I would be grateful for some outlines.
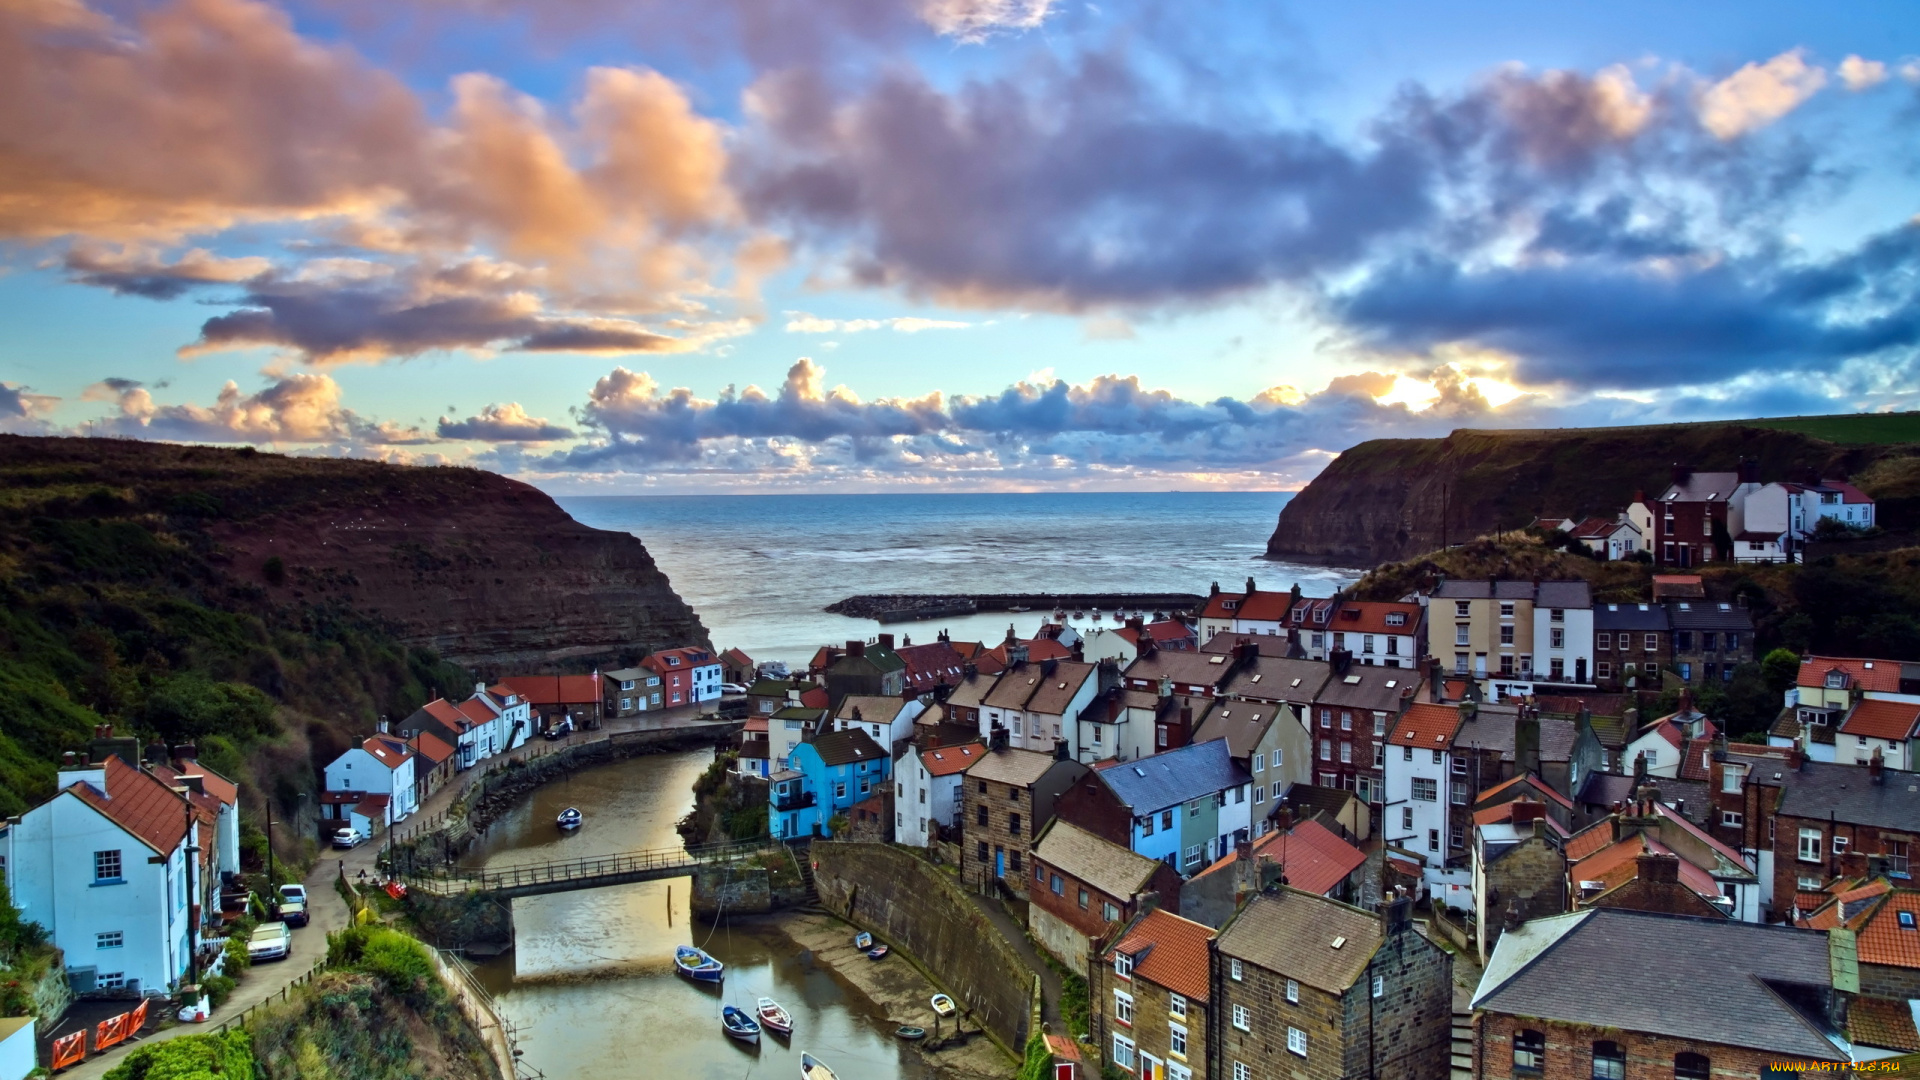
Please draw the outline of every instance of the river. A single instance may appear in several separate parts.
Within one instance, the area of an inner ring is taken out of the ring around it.
[[[689,879],[679,879],[520,899],[515,902],[516,949],[479,967],[479,975],[518,1032],[525,1060],[553,1080],[625,1080],[655,1074],[675,1080],[798,1076],[801,1049],[828,1059],[843,1080],[937,1077],[919,1055],[892,1037],[893,1024],[838,975],[817,964],[765,918],[711,928],[688,922]],[[535,792],[517,809],[494,823],[473,858],[494,865],[680,846],[674,825],[692,806],[691,784],[713,758],[709,750],[639,757],[583,770]],[[719,1029],[719,1010],[724,1001],[751,1010],[758,996],[773,996],[793,1014],[796,1028],[791,1044],[765,1035],[757,1048],[737,1044]],[[728,965],[723,991],[692,984],[673,974],[672,949],[690,940],[702,945]],[[580,807],[587,824],[574,835],[562,835],[553,824],[558,813],[568,805]]]

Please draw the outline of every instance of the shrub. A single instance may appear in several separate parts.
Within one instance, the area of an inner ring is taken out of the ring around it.
[[[201,988],[212,1008],[217,1009],[224,1005],[237,987],[236,980],[226,975],[211,975],[202,979]]]
[[[138,1048],[106,1074],[106,1080],[209,1080],[214,1077],[228,1077],[234,1080],[250,1080],[254,1076],[255,1062],[251,1037],[244,1029],[218,1034],[193,1035]]]
[[[329,935],[328,965],[356,970],[381,979],[391,990],[404,996],[415,996],[431,985],[437,985],[435,967],[424,945],[407,934],[378,925],[355,926]]]

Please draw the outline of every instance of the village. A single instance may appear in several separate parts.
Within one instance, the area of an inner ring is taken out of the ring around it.
[[[844,841],[906,849],[1013,916],[1027,943],[1086,995],[1046,1036],[1059,1076],[1125,1073],[1149,1080],[1388,1076],[1411,1080],[1671,1076],[1684,1080],[1858,1066],[1920,1052],[1920,897],[1909,862],[1920,827],[1920,663],[1864,657],[1790,655],[1772,726],[1737,738],[1700,706],[1711,689],[1758,665],[1753,615],[1739,599],[1712,599],[1694,568],[1724,561],[1790,560],[1823,531],[1871,528],[1874,504],[1842,481],[1763,485],[1747,463],[1729,474],[1677,470],[1672,488],[1610,522],[1542,520],[1533,529],[1591,554],[1659,564],[1641,601],[1596,603],[1587,580],[1445,580],[1392,602],[1213,584],[1199,611],[1112,613],[1117,625],[1096,633],[1062,610],[992,643],[882,633],[820,648],[802,668],[693,644],[653,651],[632,667],[565,675],[505,675],[376,727],[324,765],[319,836],[342,852],[385,840],[458,778],[530,744],[657,716],[715,715],[743,725],[725,753],[731,780],[765,802],[765,838],[797,850]],[[261,902],[240,889],[239,787],[185,745],[141,744],[108,728],[62,763],[58,794],[7,824],[2,843],[11,898],[64,952],[71,995],[168,1002],[182,1020],[205,1019],[228,963],[285,958],[307,910],[305,889],[287,884]],[[248,937],[222,936],[215,913],[239,911]]]

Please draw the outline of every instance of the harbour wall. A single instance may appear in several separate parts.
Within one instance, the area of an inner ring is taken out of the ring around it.
[[[815,888],[823,907],[911,954],[958,999],[971,1018],[1007,1047],[1023,1047],[1030,1032],[1031,1000],[1037,977],[954,881],[936,868],[901,849],[881,843],[817,841],[811,846]]]
[[[884,622],[901,622],[1017,609],[1052,613],[1056,610],[1120,610],[1197,611],[1207,600],[1197,593],[1161,593],[988,594],[859,594],[825,607],[826,612]]]

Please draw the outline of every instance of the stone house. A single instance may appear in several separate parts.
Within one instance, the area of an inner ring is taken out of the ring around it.
[[[1623,687],[1628,680],[1636,680],[1635,686],[1659,687],[1659,676],[1670,650],[1671,627],[1666,606],[1657,604],[1605,603],[1594,606],[1594,634],[1595,680],[1598,685],[1609,688]]]
[[[1028,928],[1034,939],[1073,971],[1086,964],[1092,944],[1107,941],[1113,930],[1143,910],[1144,894],[1152,893],[1153,902],[1172,912],[1180,909],[1181,879],[1167,864],[1135,854],[1057,817],[1045,826],[1032,852],[1032,880],[1029,886]]]
[[[1784,927],[1614,909],[1586,909],[1527,922],[1503,935],[1473,998],[1473,1080],[1625,1080],[1660,1077],[1688,1080],[1779,1075],[1769,1068],[1776,1061],[1844,1063],[1848,1058],[1823,1032],[1845,1030],[1826,939],[1815,932]]]
[[[1003,741],[990,742],[988,752],[967,768],[962,787],[962,881],[976,889],[989,892],[998,881],[1023,900],[1029,895],[1031,846],[1044,825],[1054,816],[1057,801],[1088,772],[1087,767],[1067,758],[1063,741],[1054,754],[1008,748]]]
[[[1448,1074],[1452,1007],[1452,957],[1412,929],[1406,899],[1394,901],[1383,916],[1290,887],[1274,886],[1252,897],[1219,933],[1210,972],[1214,1022],[1209,1073],[1238,1080],[1285,1077],[1314,1080],[1440,1080]]]
[[[1471,890],[1474,907],[1477,950],[1481,964],[1486,962],[1504,929],[1511,923],[1563,912],[1569,907],[1567,837],[1547,815],[1545,805],[1524,799],[1494,807],[1491,813],[1504,813],[1504,817],[1475,822]]]
[[[1617,885],[1578,901],[1580,907],[1615,908],[1717,919],[1729,918],[1731,914],[1679,879],[1684,862],[1677,856],[1642,850],[1635,856],[1636,866],[1631,877]]]
[[[756,677],[756,666],[751,657],[738,648],[728,648],[720,656],[722,682],[742,686],[748,686]]]
[[[906,687],[906,663],[893,651],[894,639],[892,634],[880,634],[873,644],[852,640],[847,641],[844,654],[827,667],[823,680],[829,695],[829,707],[837,712],[841,699],[853,694],[893,697],[901,697]]]
[[[662,707],[662,683],[659,675],[647,668],[637,666],[606,671],[602,675],[602,687],[606,699],[603,705],[605,716],[615,718],[635,716]]]
[[[1920,840],[1920,774],[1887,770],[1875,760],[1866,769],[1799,759],[1799,766],[1780,792],[1771,823],[1774,915],[1791,918],[1804,911],[1797,894],[1819,891],[1836,878],[1862,878],[1877,874],[1910,874],[1915,844]]]
[[[1671,628],[1672,651],[1668,669],[1687,683],[1702,685],[1730,682],[1738,665],[1755,662],[1752,614],[1744,607],[1727,602],[1683,601],[1667,605]]]
[[[1089,966],[1090,1036],[1106,1062],[1143,1080],[1201,1080],[1220,1074],[1212,1068],[1211,1035],[1216,1026],[1210,1007],[1210,946],[1213,930],[1146,903],[1118,934],[1118,940]]]

